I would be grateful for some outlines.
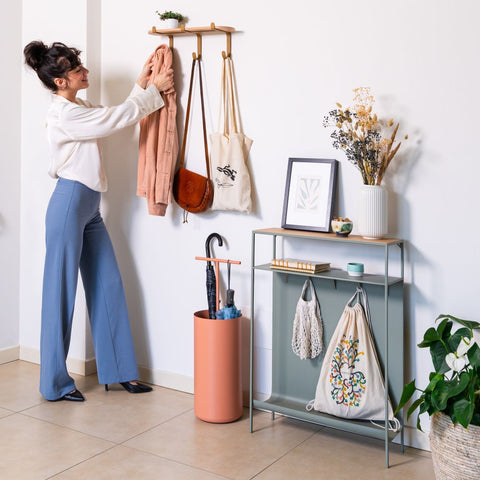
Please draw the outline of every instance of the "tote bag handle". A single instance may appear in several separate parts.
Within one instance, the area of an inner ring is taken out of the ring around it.
[[[223,117],[223,133],[228,136],[231,133],[239,133],[239,122],[235,94],[235,84],[233,72],[233,61],[228,57],[223,59],[221,95],[218,124],[218,131],[221,132],[222,119]]]

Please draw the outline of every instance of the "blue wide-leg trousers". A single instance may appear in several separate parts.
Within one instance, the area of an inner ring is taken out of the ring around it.
[[[46,218],[46,254],[44,274],[42,303],[40,391],[47,400],[57,400],[75,388],[74,381],[67,372],[66,363],[70,342],[72,322],[79,269],[82,276],[96,357],[98,378],[100,384],[125,382],[139,378],[123,286],[112,244],[99,210],[101,194],[78,182],[60,178],[49,202]]]

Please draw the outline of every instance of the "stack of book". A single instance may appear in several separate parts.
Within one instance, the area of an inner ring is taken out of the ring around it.
[[[270,266],[272,269],[288,271],[306,273],[310,273],[314,274],[326,271],[330,269],[330,263],[312,261],[287,258],[282,259],[272,259]]]

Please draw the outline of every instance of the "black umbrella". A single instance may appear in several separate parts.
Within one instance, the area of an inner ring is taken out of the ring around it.
[[[216,319],[216,280],[215,271],[210,261],[207,261],[206,274],[206,285],[209,316],[210,319]],[[207,238],[205,243],[206,255],[207,258],[212,258],[210,250],[210,243],[213,238],[217,238],[219,247],[223,245],[223,241],[221,236],[217,233],[211,233]]]

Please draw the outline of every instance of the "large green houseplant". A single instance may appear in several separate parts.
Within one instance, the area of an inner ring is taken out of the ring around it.
[[[449,416],[454,424],[459,423],[466,428],[470,425],[480,425],[480,348],[473,338],[473,330],[480,330],[480,323],[474,321],[464,320],[449,315],[441,314],[436,321],[440,321],[437,328],[431,327],[425,332],[423,340],[418,346],[422,348],[429,348],[434,368],[429,377],[429,383],[424,390],[417,387],[414,380],[405,386],[400,401],[397,412],[408,403],[417,390],[422,393],[413,403],[407,411],[407,420],[418,407],[417,428],[421,429],[419,415],[427,412],[430,416],[436,412],[441,412]],[[462,326],[452,333],[454,321]]]
[[[479,330],[480,326],[478,322],[459,319],[450,315],[441,315],[437,318],[438,326],[429,328],[425,333],[423,340],[418,346],[422,348],[429,348],[435,371],[430,373],[428,385],[423,389],[417,387],[414,380],[405,386],[396,413],[411,400],[415,392],[420,392],[420,396],[412,403],[407,412],[407,419],[418,409],[417,428],[421,430],[420,415],[426,413],[431,416],[430,435],[430,445],[436,480],[478,480],[480,469],[480,349],[473,337],[473,330]],[[459,324],[460,328],[452,332],[454,322]]]

